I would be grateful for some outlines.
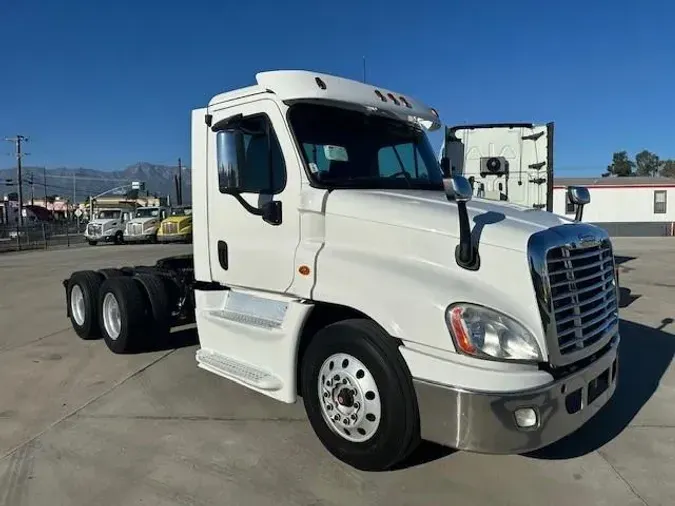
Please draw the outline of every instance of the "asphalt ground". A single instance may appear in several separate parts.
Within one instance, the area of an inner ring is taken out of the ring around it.
[[[196,335],[190,330],[178,332],[171,348],[137,355],[121,356],[110,353],[102,341],[81,341],[66,320],[62,280],[75,270],[151,263],[159,257],[189,251],[190,245],[139,245],[105,246],[0,254],[0,506],[183,505],[352,505],[533,505],[675,505],[675,372],[671,364],[675,348],[675,240],[667,238],[614,240],[621,271],[622,296],[621,323],[622,341],[619,386],[611,404],[577,433],[531,456],[492,456],[450,451],[427,443],[399,470],[381,473],[361,473],[338,462],[323,449],[308,424],[301,403],[286,406],[195,367]]]

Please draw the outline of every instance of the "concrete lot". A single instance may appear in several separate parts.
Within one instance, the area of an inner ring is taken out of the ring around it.
[[[102,342],[79,341],[65,316],[62,281],[72,270],[129,264],[152,263],[157,257],[187,250],[185,246],[115,246],[0,255],[0,506],[157,505],[376,505],[594,505],[672,505],[675,500],[675,372],[673,366],[675,318],[675,239],[615,239],[622,270],[622,362],[620,385],[612,405],[581,431],[537,455],[496,457],[457,452],[452,454],[427,444],[404,469],[386,473],[361,473],[336,462],[319,444],[308,425],[301,405],[285,406],[195,368],[193,333],[182,332],[173,349],[131,356],[114,356]]]

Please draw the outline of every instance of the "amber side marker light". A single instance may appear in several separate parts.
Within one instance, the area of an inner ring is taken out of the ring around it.
[[[303,265],[299,267],[298,271],[301,275],[306,276],[310,274],[310,269],[307,265]]]
[[[469,332],[464,323],[462,317],[464,310],[462,307],[455,307],[450,312],[450,324],[458,345],[465,353],[471,354],[475,353],[476,349],[469,337]]]

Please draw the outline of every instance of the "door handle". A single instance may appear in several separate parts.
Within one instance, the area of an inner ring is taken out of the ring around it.
[[[227,242],[219,240],[217,244],[218,259],[221,266],[224,270],[228,270],[228,253]]]

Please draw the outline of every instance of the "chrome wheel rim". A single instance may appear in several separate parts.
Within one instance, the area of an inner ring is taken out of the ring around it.
[[[103,310],[103,321],[105,329],[109,337],[113,340],[115,340],[119,337],[121,329],[121,316],[118,302],[113,293],[109,292],[104,296],[102,312]]]
[[[321,366],[318,381],[318,395],[323,417],[327,424],[336,434],[351,442],[364,442],[373,437],[379,427],[381,416],[381,403],[378,389],[374,377],[361,361],[346,353],[338,353],[327,358]]]
[[[81,287],[78,285],[74,285],[71,291],[71,313],[77,325],[82,326],[85,321],[85,305],[84,296]]]

